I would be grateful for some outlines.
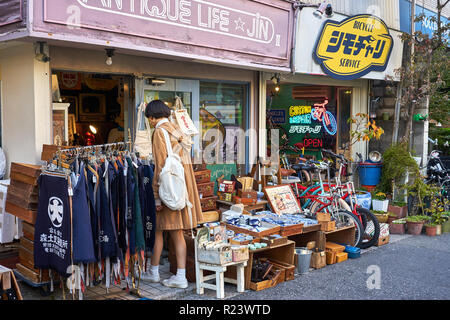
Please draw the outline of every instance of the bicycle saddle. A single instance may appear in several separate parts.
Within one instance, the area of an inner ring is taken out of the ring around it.
[[[313,165],[302,163],[298,164],[295,164],[291,165],[292,169],[294,169],[296,171],[306,170],[307,171],[312,171],[316,168]]]

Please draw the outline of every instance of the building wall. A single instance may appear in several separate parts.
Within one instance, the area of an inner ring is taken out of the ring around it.
[[[334,12],[337,12],[348,16],[365,13],[369,13],[379,17],[389,26],[387,27],[398,30],[400,29],[399,10],[399,4],[398,0],[328,0],[327,2],[331,4]],[[304,0],[301,2],[312,4],[316,4],[320,1],[312,0]]]
[[[34,163],[40,163],[42,144],[51,142],[51,120],[50,75],[48,63],[39,62],[35,58],[34,47],[32,43],[16,43],[0,49],[0,59],[2,90],[2,125],[3,147],[7,160],[7,177],[9,173],[9,166],[11,162]]]
[[[437,6],[438,0],[416,0],[416,4],[421,6],[432,11],[437,12]],[[447,4],[443,9],[442,12],[443,15],[448,18],[450,17],[450,5]],[[444,0],[440,0],[441,5],[446,1]],[[412,2],[410,0],[408,1]]]

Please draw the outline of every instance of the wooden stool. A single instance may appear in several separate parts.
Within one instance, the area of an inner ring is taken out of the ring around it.
[[[217,296],[218,299],[222,299],[225,297],[224,290],[224,282],[235,284],[237,285],[237,292],[244,292],[245,285],[244,276],[244,269],[247,265],[247,261],[237,262],[231,262],[227,264],[223,265],[217,265],[200,262],[196,261],[196,278],[197,294],[204,294],[204,288],[216,290]],[[237,279],[232,279],[223,277],[226,271],[228,266],[236,266],[237,270]],[[216,273],[211,275],[205,276],[203,274],[203,270],[215,272]],[[206,281],[213,280],[211,279],[215,279],[215,284],[206,283]]]

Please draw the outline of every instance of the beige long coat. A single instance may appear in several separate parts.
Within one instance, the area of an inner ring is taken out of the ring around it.
[[[154,130],[152,137],[153,154],[155,165],[154,175],[152,184],[155,198],[158,205],[160,201],[159,196],[159,188],[158,181],[160,173],[165,164],[165,161],[168,155],[163,131],[159,128],[165,128],[169,134],[173,152],[179,154],[181,158],[185,173],[185,177],[189,200],[193,206],[191,209],[192,215],[193,228],[195,228],[203,218],[199,196],[191,161],[190,152],[191,145],[186,143],[188,138],[182,134],[175,124],[167,122]],[[174,211],[168,208],[162,203],[163,209],[156,213],[156,230],[166,230],[191,229],[190,219],[187,208],[180,211]]]

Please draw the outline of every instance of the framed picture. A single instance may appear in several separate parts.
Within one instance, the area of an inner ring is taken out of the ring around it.
[[[68,142],[68,110],[69,104],[65,103],[53,103],[53,144],[60,146]]]
[[[266,197],[270,204],[272,209],[275,213],[279,215],[286,214],[298,214],[302,211],[299,205],[292,189],[290,185],[280,185],[276,186],[265,187],[264,190]]]
[[[69,113],[68,118],[68,135],[69,143],[74,140],[74,135],[76,132],[76,126],[75,115]]]
[[[81,93],[83,94],[79,94],[79,121],[104,121],[106,116],[105,95],[101,94]]]
[[[73,114],[75,117],[75,121],[78,121],[78,97],[76,96],[61,96],[62,102],[65,103],[69,103],[70,105],[68,110],[69,114]]]

